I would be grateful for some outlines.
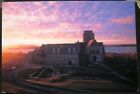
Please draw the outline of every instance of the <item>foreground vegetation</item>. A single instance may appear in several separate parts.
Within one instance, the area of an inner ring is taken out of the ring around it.
[[[134,56],[133,54],[133,56],[126,54],[128,55],[122,54],[119,55],[107,56],[106,55],[104,64],[111,68],[111,69],[115,71],[121,75],[126,77],[134,81],[136,85],[137,83],[137,66],[136,55]]]

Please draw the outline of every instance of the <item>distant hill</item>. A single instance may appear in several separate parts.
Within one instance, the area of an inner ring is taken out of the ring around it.
[[[40,46],[34,45],[28,45],[20,44],[22,45],[18,45],[7,47],[9,49],[31,49],[38,48]]]
[[[107,46],[136,46],[136,44],[110,44],[108,45],[104,45]]]

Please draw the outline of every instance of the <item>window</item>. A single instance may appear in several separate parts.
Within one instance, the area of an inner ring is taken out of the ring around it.
[[[96,56],[93,56],[93,62],[96,62],[97,61],[96,58],[97,60]]]
[[[69,55],[71,52],[71,48],[69,46],[68,51]]]
[[[60,51],[60,48],[57,48],[57,52],[59,55]]]
[[[90,54],[94,54],[94,50],[90,50]]]
[[[100,50],[99,53],[102,54],[102,50]]]
[[[98,54],[100,54],[100,50],[98,50]]]
[[[76,51],[75,47],[74,49],[73,47],[73,53],[77,52]]]
[[[90,50],[90,54],[93,54],[93,52],[94,51]]]
[[[53,54],[55,54],[55,48],[53,48]]]

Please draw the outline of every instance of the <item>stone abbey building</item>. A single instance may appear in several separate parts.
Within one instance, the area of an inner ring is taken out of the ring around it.
[[[29,53],[30,59],[37,62],[44,63],[50,66],[56,66],[75,65],[85,66],[89,65],[93,63],[99,63],[103,62],[104,58],[104,52],[105,54],[103,43],[101,42],[97,42],[92,31],[93,30],[85,30],[83,34],[83,42],[70,43],[64,44],[44,44],[40,47]]]

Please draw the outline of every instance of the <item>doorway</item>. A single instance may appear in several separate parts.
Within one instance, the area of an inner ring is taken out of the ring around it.
[[[70,60],[68,60],[68,65],[72,65],[72,61]]]

